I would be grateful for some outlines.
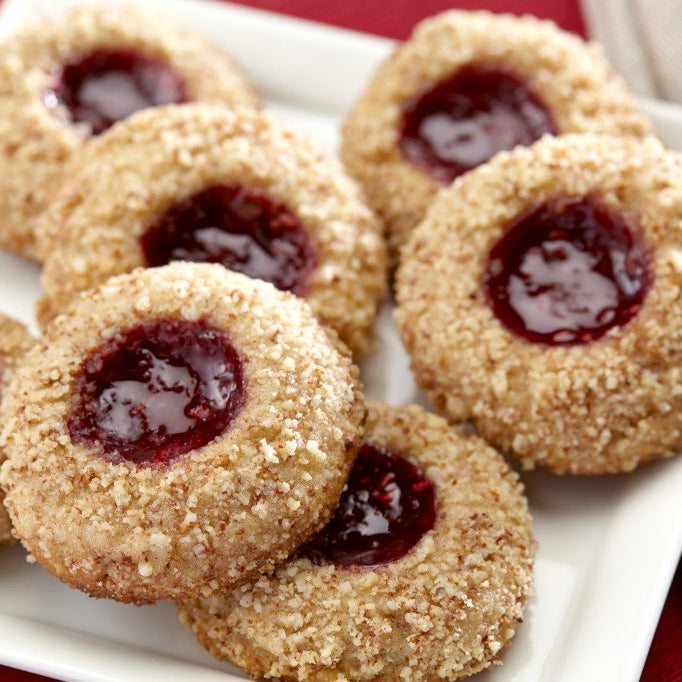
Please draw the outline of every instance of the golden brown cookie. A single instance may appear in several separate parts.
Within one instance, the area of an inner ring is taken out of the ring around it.
[[[0,491],[0,545],[8,543],[12,541],[11,529],[12,527],[8,513],[4,506],[4,492]]]
[[[333,328],[358,357],[371,349],[375,319],[386,288],[386,253],[379,222],[365,204],[355,183],[344,175],[338,163],[327,158],[317,146],[268,115],[196,104],[150,110],[137,114],[94,142],[79,167],[42,220],[47,257],[42,281],[45,294],[39,305],[39,317],[43,325],[61,311],[78,292],[139,266],[160,266],[172,260],[210,261],[271,282],[306,299],[321,321]]]
[[[528,468],[537,463],[559,473],[601,473],[633,470],[641,462],[667,456],[682,444],[682,156],[665,150],[655,138],[643,140],[578,135],[544,139],[532,146],[501,154],[445,190],[406,246],[398,275],[396,320],[419,385],[429,391],[434,404],[454,421],[471,419],[485,439],[519,457]]]
[[[419,23],[408,42],[399,46],[374,74],[343,128],[342,158],[352,175],[360,180],[374,209],[386,220],[391,258],[397,262],[398,252],[417,223],[423,218],[439,189],[461,174],[492,157],[498,151],[532,143],[544,134],[587,133],[642,136],[650,131],[649,123],[640,111],[632,94],[612,71],[599,48],[557,28],[554,24],[527,16],[518,18],[508,15],[451,10]]]
[[[245,668],[251,676],[288,680],[455,680],[493,666],[521,623],[522,610],[531,589],[535,545],[531,535],[531,521],[521,484],[500,455],[478,438],[468,438],[450,429],[444,420],[416,406],[395,407],[370,403],[364,443],[332,521],[299,555],[273,574],[223,596],[218,594],[180,604],[180,617],[211,653]]]
[[[35,260],[40,258],[35,242],[34,220],[53,198],[59,182],[72,172],[67,167],[75,153],[88,145],[91,139],[114,122],[143,107],[187,101],[206,101],[229,105],[255,106],[258,102],[255,94],[231,59],[198,38],[160,16],[125,6],[89,6],[79,8],[56,20],[42,20],[25,26],[5,43],[0,51],[0,227],[0,246]]]
[[[17,362],[29,348],[33,345],[34,341],[24,326],[15,320],[0,314],[0,400],[1,402],[5,386],[10,381],[16,367]],[[4,493],[0,488],[0,545],[11,541],[11,523],[3,503]],[[4,460],[4,452],[0,448],[0,465]]]
[[[6,395],[2,441],[8,458],[0,475],[16,534],[34,557],[59,579],[92,595],[137,603],[207,594],[251,580],[276,566],[329,519],[357,452],[365,412],[355,368],[333,334],[319,325],[305,302],[266,284],[213,264],[175,263],[162,268],[142,269],[114,279],[82,296],[67,315],[60,316],[15,375]]]

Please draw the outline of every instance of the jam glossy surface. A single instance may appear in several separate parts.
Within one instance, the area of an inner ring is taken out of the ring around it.
[[[520,217],[492,249],[483,282],[489,304],[497,317],[514,334],[531,342],[553,345],[574,345],[588,343],[601,337],[611,328],[624,325],[637,314],[653,281],[650,255],[626,219],[593,197],[580,199],[566,199],[549,202]]]
[[[473,64],[464,67],[442,82],[408,102],[403,111],[399,145],[404,158],[446,184],[467,171],[487,161],[499,151],[511,149],[518,145],[530,145],[546,133],[557,134],[557,127],[550,113],[539,97],[519,78],[502,70],[484,65]]]
[[[194,449],[202,447],[224,431],[244,404],[245,388],[242,363],[237,352],[224,333],[203,322],[190,322],[183,320],[160,320],[139,326],[116,337],[93,352],[82,366],[73,386],[74,396],[68,426],[73,442],[98,449],[105,458],[115,462],[126,460],[142,466],[167,463]]]
[[[400,455],[380,450],[365,443],[361,448],[342,495],[334,516],[328,524],[304,549],[304,554],[320,563],[328,562],[341,566],[373,566],[386,564],[400,559],[434,526],[436,513],[434,487],[427,477],[416,467]]]
[[[305,293],[309,277],[315,265],[315,254],[308,235],[295,215],[283,204],[272,200],[259,190],[236,185],[210,187],[175,205],[154,225],[149,228],[140,241],[148,266],[159,266],[178,260],[218,263],[232,270],[270,282],[280,289],[300,295]]]
[[[144,108],[169,104],[175,104],[187,101],[187,92],[184,82],[170,65],[131,50],[106,50],[102,49],[88,54],[77,60],[61,66],[54,76],[54,86],[45,93],[44,100],[48,107],[53,108],[60,105],[67,109],[73,122],[88,124],[92,133],[98,135],[117,122]]]

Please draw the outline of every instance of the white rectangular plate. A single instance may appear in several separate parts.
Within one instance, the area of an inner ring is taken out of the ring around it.
[[[526,614],[526,622],[504,658],[504,666],[477,678],[486,682],[574,682],[578,681],[627,682],[638,678],[682,544],[682,458],[647,466],[634,474],[593,479],[555,477],[542,473],[524,474],[540,546],[536,574],[536,590]],[[38,565],[28,565],[19,546],[0,552],[0,662],[66,680],[80,681],[175,682],[245,679],[241,672],[213,660],[195,641],[193,635],[178,624],[172,604],[138,608],[92,599],[57,582]],[[390,41],[225,4],[195,0],[135,0],[174,17],[235,55],[276,113],[307,132],[332,152],[337,148],[339,123],[376,65],[391,49]],[[379,323],[383,350],[362,367],[369,397],[399,403],[423,400],[413,385],[407,361],[386,309]],[[37,267],[0,253],[0,309],[34,326],[32,309],[39,291]],[[58,12],[78,3],[74,0],[5,0],[0,16],[0,35],[5,35],[28,17]],[[682,150],[682,107],[645,102],[663,139],[671,146]]]

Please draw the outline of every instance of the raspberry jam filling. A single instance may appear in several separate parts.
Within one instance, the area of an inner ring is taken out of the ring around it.
[[[539,97],[519,78],[500,69],[478,64],[466,66],[432,88],[409,101],[403,111],[399,147],[405,159],[447,185],[461,174],[487,161],[499,151],[511,149],[518,145],[530,145],[546,133],[556,134],[558,130],[550,113]]]
[[[611,328],[624,325],[637,314],[653,281],[650,255],[625,218],[594,198],[553,200],[520,217],[491,250],[483,282],[488,302],[497,318],[514,334],[529,341],[549,345],[569,345],[586,344],[601,337]]]
[[[315,265],[315,256],[312,245],[298,218],[283,204],[272,200],[260,190],[236,185],[210,187],[175,205],[141,237],[140,243],[148,265],[154,267],[178,260],[218,263],[229,269],[270,282],[279,289],[301,295],[305,293],[309,277]]]
[[[109,50],[102,48],[70,63],[61,66],[55,74],[53,87],[45,93],[44,100],[49,109],[62,106],[67,109],[73,122],[88,124],[93,135],[100,134],[118,121],[126,118],[139,109],[167,104],[175,104],[187,101],[186,87],[183,80],[170,65],[131,50]]]
[[[345,487],[335,514],[329,524],[304,548],[304,554],[319,563],[329,562],[341,566],[373,566],[386,564],[402,558],[434,526],[436,513],[434,487],[427,477],[416,467],[400,455],[363,444]]]
[[[225,430],[244,404],[245,388],[242,363],[236,350],[224,333],[202,321],[196,322],[170,319],[143,324],[117,336],[93,352],[83,365],[74,383],[74,396],[68,426],[72,441],[87,447],[96,447],[106,459],[116,462],[127,460],[141,466],[167,463],[210,442]]]

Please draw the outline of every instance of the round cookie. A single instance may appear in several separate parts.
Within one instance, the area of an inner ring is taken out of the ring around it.
[[[395,317],[419,385],[429,391],[433,403],[453,420],[471,420],[485,439],[520,458],[529,469],[538,463],[555,472],[594,474],[632,470],[640,463],[668,455],[682,445],[682,258],[682,156],[664,149],[658,141],[575,135],[541,140],[533,146],[500,154],[487,164],[471,172],[442,193],[405,248],[396,282],[398,306]]]
[[[41,221],[47,256],[42,281],[44,292],[38,315],[43,325],[61,311],[78,291],[96,286],[111,276],[142,266],[158,266],[173,260],[212,261],[271,282],[306,298],[320,320],[334,329],[358,358],[372,347],[377,310],[386,290],[386,258],[380,223],[364,203],[356,184],[344,175],[339,164],[302,136],[264,114],[196,104],[146,110],[134,116],[91,144],[80,165]]]
[[[651,131],[633,96],[608,65],[600,48],[536,18],[452,10],[425,20],[417,26],[408,42],[397,47],[391,56],[378,68],[345,124],[343,131],[342,158],[350,173],[362,183],[371,205],[386,221],[390,254],[396,265],[400,248],[426,213],[439,189],[467,170],[491,158],[497,151],[531,143],[544,134],[586,133],[641,136]]]
[[[33,345],[34,341],[24,326],[18,322],[0,313],[0,401],[2,398],[3,390],[9,381],[16,367],[17,362],[29,348]],[[4,493],[0,488],[0,545],[11,542],[12,538],[11,531],[11,523],[3,503]],[[4,460],[4,452],[0,448],[0,465]]]
[[[19,369],[9,387],[4,408],[3,446],[8,458],[0,473],[16,535],[37,560],[59,579],[94,596],[138,603],[195,596],[233,587],[275,567],[329,519],[356,454],[365,412],[355,367],[334,336],[318,324],[304,300],[216,265],[178,263],[123,275],[80,297],[69,313],[59,317]]]
[[[444,420],[416,406],[369,405],[364,442],[335,516],[325,530],[275,574],[222,596],[218,594],[180,604],[180,617],[212,654],[242,667],[252,676],[288,680],[457,680],[494,665],[516,631],[531,588],[535,545],[531,533],[531,521],[521,484],[500,455],[478,438],[468,438],[450,429]]]
[[[151,15],[134,7],[92,5],[78,8],[60,18],[37,21],[22,28],[2,46],[0,53],[0,234],[0,246],[37,261],[40,255],[35,242],[34,221],[53,198],[59,182],[71,173],[70,162],[76,152],[87,146],[93,135],[138,109],[159,104],[199,100],[229,105],[256,106],[259,100],[231,59],[202,40],[156,14]]]

